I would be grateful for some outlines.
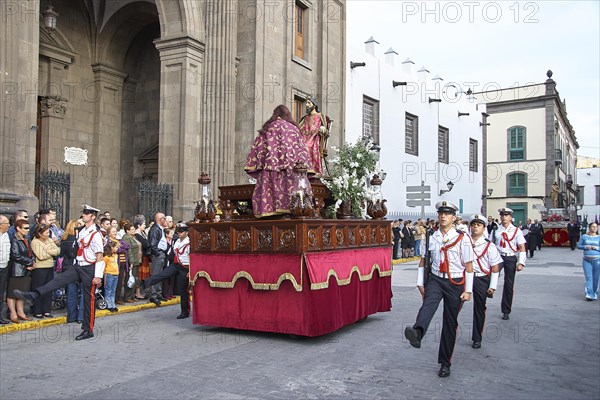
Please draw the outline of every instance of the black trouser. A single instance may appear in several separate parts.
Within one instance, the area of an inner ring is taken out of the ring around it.
[[[54,272],[53,268],[36,268],[31,271],[31,290],[36,290],[46,284],[52,280],[54,276]],[[51,310],[53,292],[50,292],[43,295],[33,304],[32,309],[33,314],[37,316],[44,314],[49,314]]]
[[[177,263],[172,263],[157,275],[153,275],[144,281],[145,286],[148,288],[156,284],[177,275],[177,285],[181,299],[180,302],[181,314],[185,315],[189,315],[190,312],[188,286],[189,288],[189,277],[188,279],[189,268],[186,268]]]
[[[2,319],[2,313],[7,286],[9,277],[9,268],[8,266],[4,268],[0,268],[0,319]]]
[[[393,244],[393,259],[398,259],[398,253],[399,243],[399,239],[394,239]]]
[[[503,291],[501,303],[501,310],[503,314],[510,314],[512,308],[514,285],[517,262],[517,256],[502,256],[503,261],[504,279]]]
[[[569,236],[570,246],[571,250],[575,250],[578,240],[577,236]]]
[[[82,283],[84,302],[84,309],[82,330],[92,332],[95,320],[95,287],[92,283],[95,273],[95,264],[83,266],[76,265],[59,274],[53,280],[35,290],[42,296],[45,294],[50,293],[59,288],[64,287],[69,283],[78,282]]]
[[[422,305],[418,313],[416,321],[413,328],[422,330],[422,337],[426,334],[429,325],[442,299],[444,300],[443,320],[443,324],[438,355],[438,363],[449,366],[451,365],[451,360],[456,338],[456,332],[458,325],[457,318],[462,305],[460,297],[464,290],[464,285],[453,285],[449,279],[441,278],[435,275],[431,274],[427,279],[425,286],[425,294]]]
[[[484,327],[486,310],[487,292],[490,281],[490,276],[483,276],[481,277],[475,277],[473,285],[473,299],[474,303],[473,308],[473,318],[472,337],[472,341],[482,342],[482,334]]]

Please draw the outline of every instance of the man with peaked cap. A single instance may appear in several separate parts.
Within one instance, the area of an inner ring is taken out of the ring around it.
[[[98,227],[95,223],[99,210],[84,203],[82,213],[82,219],[85,225],[77,233],[77,238],[73,245],[78,245],[76,262],[74,266],[57,275],[53,280],[31,292],[26,292],[15,290],[15,296],[31,304],[45,294],[65,286],[70,283],[81,282],[83,287],[84,309],[82,328],[83,332],[77,336],[74,340],[86,340],[94,337],[93,331],[95,318],[95,290],[97,286],[101,285],[105,264],[103,260],[103,239]]]
[[[457,232],[453,226],[458,208],[450,202],[444,201],[436,203],[438,214],[439,228],[431,237],[428,250],[432,262],[430,275],[425,279],[425,255],[423,255],[418,269],[417,286],[423,297],[423,303],[418,313],[415,324],[411,327],[406,327],[404,334],[414,348],[421,348],[421,341],[424,336],[441,300],[444,302],[443,325],[438,355],[438,361],[441,365],[438,376],[447,378],[450,374],[451,358],[454,349],[458,324],[457,318],[463,302],[470,300],[473,284],[473,250],[468,234]]]
[[[477,349],[481,348],[482,335],[485,319],[486,305],[487,297],[492,297],[496,289],[498,280],[499,270],[499,264],[503,261],[495,245],[490,242],[486,237],[486,220],[484,216],[475,213],[470,220],[471,235],[474,257],[473,268],[475,276],[473,286],[473,298],[474,302],[473,311],[472,344],[472,348]]]
[[[493,240],[503,260],[504,278],[504,284],[501,304],[502,320],[508,320],[512,309],[514,283],[516,271],[520,271],[525,267],[526,253],[525,245],[526,241],[520,228],[516,227],[512,224],[512,216],[513,210],[507,207],[498,209],[501,223],[494,235],[490,235],[490,240]]]
[[[157,275],[153,275],[149,278],[143,281],[141,286],[143,290],[172,277],[177,275],[177,280],[178,290],[181,297],[180,304],[181,312],[177,319],[181,319],[188,318],[190,313],[189,298],[189,269],[190,261],[189,257],[190,249],[190,240],[188,236],[189,227],[184,223],[178,223],[176,229],[178,237],[173,246],[175,257],[174,262],[170,264]],[[155,295],[150,295],[150,301],[160,307],[160,302]]]

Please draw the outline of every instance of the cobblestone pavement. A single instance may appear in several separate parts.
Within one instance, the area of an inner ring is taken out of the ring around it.
[[[437,355],[441,316],[439,310],[420,350],[412,348],[403,337],[403,327],[413,323],[420,304],[420,297],[415,287],[416,262],[395,265],[393,279],[393,311],[379,314],[320,338],[300,338],[281,335],[193,326],[190,320],[175,320],[180,306],[163,307],[97,319],[96,337],[92,341],[74,342],[80,328],[72,324],[53,325],[35,330],[9,333],[0,336],[0,399],[163,399],[167,398],[250,399],[311,399],[316,398],[349,399],[453,398],[468,399],[581,399],[600,398],[600,303],[584,301],[580,251],[545,248],[528,261],[528,267],[517,275],[515,301],[510,321],[500,320],[500,294],[488,302],[487,324],[482,349],[476,350],[470,348],[471,304],[466,304],[459,317],[460,326],[450,378],[437,378]]]

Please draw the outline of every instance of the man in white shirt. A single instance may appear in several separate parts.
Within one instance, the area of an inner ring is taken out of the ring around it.
[[[5,320],[1,317],[4,304],[4,297],[6,292],[9,275],[9,270],[8,266],[10,258],[10,250],[11,246],[10,239],[8,232],[10,226],[8,217],[0,214],[0,325],[10,324],[10,321]]]
[[[152,276],[142,282],[142,288],[143,290],[172,277],[177,275],[177,280],[178,290],[181,297],[180,304],[181,312],[177,319],[181,319],[188,318],[190,314],[189,299],[188,291],[189,287],[190,241],[188,235],[189,228],[184,224],[178,224],[176,230],[177,230],[178,238],[173,247],[175,258],[173,263],[169,265],[158,274]],[[152,294],[149,300],[159,306],[161,301],[156,301],[152,298],[157,294]]]
[[[413,347],[420,348],[421,342],[442,299],[444,303],[443,324],[437,362],[441,364],[438,376],[447,378],[450,374],[451,358],[454,349],[458,324],[457,318],[463,302],[470,300],[473,286],[473,249],[468,235],[457,232],[453,226],[458,208],[450,202],[443,201],[436,204],[440,228],[431,236],[428,249],[432,262],[430,275],[425,278],[425,254],[421,260],[418,270],[417,287],[423,297],[423,303],[419,311],[414,325],[405,328],[405,336]]]
[[[95,319],[95,288],[101,285],[104,273],[105,263],[103,259],[103,241],[102,234],[95,222],[99,210],[87,205],[83,205],[82,218],[85,225],[77,234],[76,244],[78,248],[76,258],[77,262],[74,266],[59,274],[51,281],[33,291],[25,292],[18,290],[13,291],[16,297],[31,304],[44,295],[73,282],[81,282],[84,301],[84,309],[82,331],[74,340],[86,340],[94,337],[93,331]]]
[[[520,271],[525,267],[526,253],[525,245],[526,241],[520,228],[516,227],[512,224],[512,209],[506,207],[499,209],[501,223],[497,230],[492,232],[490,238],[496,246],[503,260],[504,278],[504,284],[501,304],[502,320],[508,320],[512,309],[514,282],[516,271]]]
[[[474,214],[471,219],[470,224],[474,256],[473,268],[475,276],[473,287],[473,296],[474,304],[473,309],[472,348],[477,349],[481,348],[482,334],[485,320],[486,304],[487,298],[492,297],[496,289],[499,275],[499,265],[503,261],[498,252],[497,247],[485,237],[486,227],[486,222],[485,217],[478,214]]]

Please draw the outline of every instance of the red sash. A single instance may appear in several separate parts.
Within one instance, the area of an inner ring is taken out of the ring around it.
[[[513,247],[511,243],[514,238],[515,238],[519,228],[516,228],[513,234],[512,238],[509,239],[507,234],[506,231],[502,232],[502,237],[500,242],[500,246],[503,248],[507,245],[513,252],[517,252],[517,249]]]
[[[97,260],[95,259],[91,261],[86,258],[84,250],[85,249],[89,247],[94,237],[94,235],[98,233],[96,229],[90,236],[90,238],[86,246],[85,242],[83,237],[79,242],[79,246],[77,251],[77,255],[78,257],[83,256],[84,260],[90,264],[94,264]]]
[[[180,249],[182,250],[176,249],[175,250],[174,262],[181,265],[181,263],[179,257],[180,255],[184,254],[184,253],[189,246],[189,243]]]
[[[461,241],[464,235],[463,233],[460,233],[457,238],[454,242],[445,246],[442,246],[440,250],[443,255],[443,260],[440,261],[440,272],[448,274],[448,277],[451,283],[455,285],[460,285],[464,284],[465,280],[464,273],[461,282],[455,282],[452,278],[449,269],[448,256],[447,252]]]
[[[481,271],[487,275],[490,275],[491,270],[485,270],[482,265],[480,261],[480,259],[484,257],[488,250],[491,243],[492,242],[488,242],[483,251],[481,255],[477,254],[475,250],[475,246],[473,246],[473,251],[476,257],[476,260],[478,264]]]

